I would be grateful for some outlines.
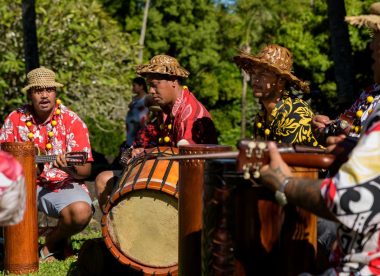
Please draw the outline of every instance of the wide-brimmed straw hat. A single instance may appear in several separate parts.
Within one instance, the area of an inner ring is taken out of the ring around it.
[[[187,78],[190,73],[187,70],[180,66],[179,62],[173,57],[166,55],[157,55],[152,58],[148,64],[136,66],[136,73],[142,76],[145,76],[149,74],[160,74],[164,75],[175,76],[183,78]]]
[[[380,31],[380,2],[375,2],[377,3],[373,3],[370,7],[370,14],[368,15],[348,16],[345,17],[346,22],[350,24],[355,25],[359,27],[363,27],[361,26],[367,27],[376,31]]]
[[[51,70],[44,67],[40,67],[30,71],[27,75],[27,86],[25,86],[22,90],[22,91],[26,91],[33,87],[40,87],[44,88],[57,87],[63,87],[63,84],[59,83],[55,81],[55,73]]]
[[[255,56],[245,52],[241,51],[239,55],[234,57],[234,60],[237,65],[249,74],[252,73],[253,69],[261,67],[270,71],[288,80],[295,87],[300,89],[305,92],[309,91],[308,83],[302,81],[291,73],[293,61],[292,55],[288,49],[281,46],[275,44],[271,44],[266,46]]]

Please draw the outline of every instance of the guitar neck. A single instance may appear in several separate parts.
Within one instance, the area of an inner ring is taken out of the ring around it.
[[[39,155],[35,157],[35,163],[40,164],[42,163],[53,162],[56,160],[57,155]]]

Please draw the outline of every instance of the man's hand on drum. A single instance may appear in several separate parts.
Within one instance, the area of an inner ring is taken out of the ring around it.
[[[269,165],[264,165],[260,170],[261,179],[261,183],[263,184],[272,190],[275,191],[279,190],[282,182],[288,177],[293,176],[289,167],[283,160],[279,152],[275,143],[269,141],[268,146],[270,161]]]
[[[329,125],[332,121],[328,116],[322,115],[315,115],[312,120],[311,125],[312,123],[312,127],[314,131],[314,132],[320,134],[324,132],[324,130],[328,124]]]
[[[143,153],[144,152],[144,148],[134,148],[131,153],[131,158],[133,158]]]

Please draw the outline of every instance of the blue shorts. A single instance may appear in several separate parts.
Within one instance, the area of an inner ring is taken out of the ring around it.
[[[87,202],[92,208],[92,201],[88,193],[77,183],[72,183],[67,185],[63,188],[54,191],[38,186],[37,187],[37,202],[38,210],[43,212],[47,215],[53,217],[58,218],[61,211],[66,207],[72,203],[77,202]]]

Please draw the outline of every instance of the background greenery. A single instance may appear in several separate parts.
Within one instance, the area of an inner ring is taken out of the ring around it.
[[[231,60],[239,48],[249,45],[255,54],[267,43],[278,43],[289,48],[294,54],[294,70],[296,75],[311,82],[312,93],[305,98],[311,98],[314,110],[335,117],[337,96],[329,33],[326,0],[240,0],[232,1],[188,0],[152,0],[148,18],[144,52],[144,63],[154,55],[165,53],[177,57],[181,64],[191,72],[188,82],[189,87],[211,112],[219,132],[219,143],[234,145],[240,136],[242,78],[238,69]],[[59,97],[85,120],[90,129],[92,146],[96,151],[115,157],[119,145],[124,139],[124,119],[131,96],[131,79],[135,76],[133,69],[137,62],[138,43],[145,0],[120,1],[116,0],[36,0],[38,42],[40,58],[40,64],[53,69],[57,72],[59,81],[65,84]],[[21,91],[25,81],[21,11],[21,0],[3,0],[0,10],[0,36],[4,38],[0,42],[0,120],[27,99]],[[350,36],[355,64],[355,92],[372,82],[370,53],[367,45],[371,35],[368,31],[350,27]],[[373,1],[345,0],[347,14],[353,15],[367,12]],[[248,89],[248,119],[252,119],[258,108]],[[246,136],[251,134],[248,126]]]

